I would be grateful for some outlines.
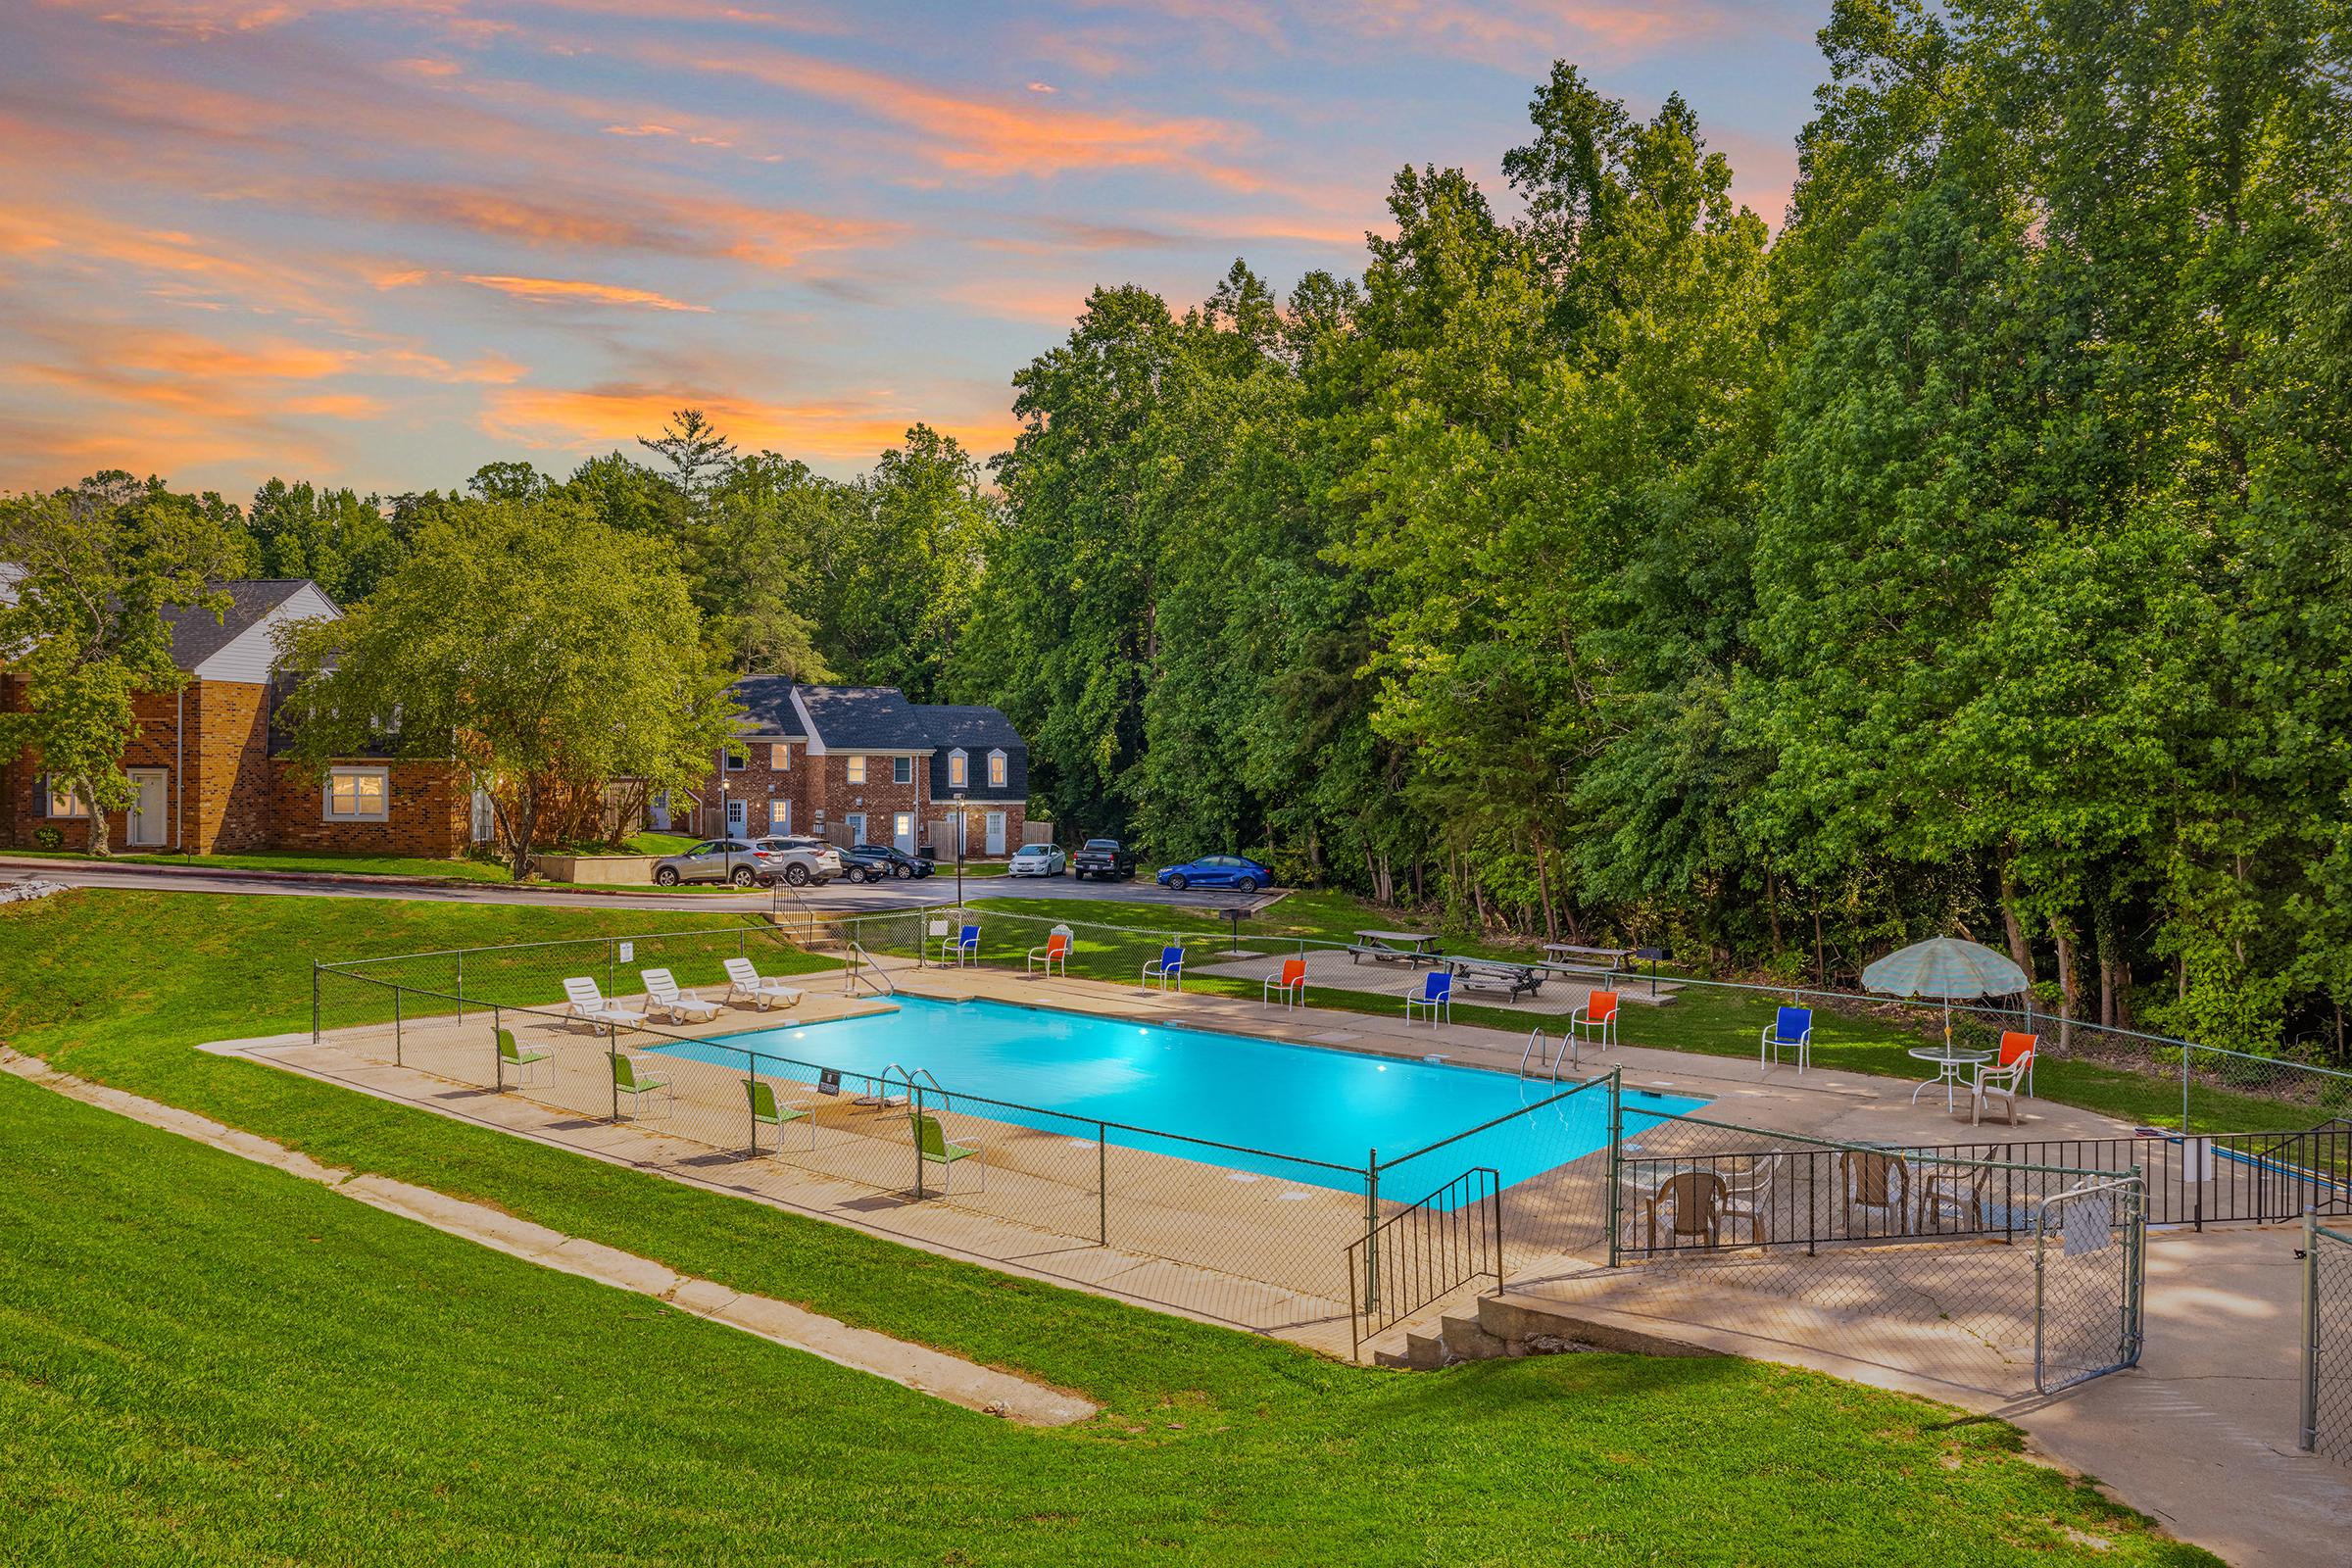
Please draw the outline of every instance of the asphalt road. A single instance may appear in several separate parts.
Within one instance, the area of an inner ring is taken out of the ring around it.
[[[69,860],[9,859],[0,860],[0,883],[35,878],[65,885],[224,895],[357,898],[669,911],[764,912],[771,906],[770,893],[664,893],[650,891],[584,892],[556,885],[520,887],[502,884],[420,884],[391,878],[234,871]],[[1230,892],[1171,892],[1144,879],[1121,883],[995,876],[964,879],[966,899],[1020,897],[1136,902],[1204,909],[1257,902]],[[800,894],[807,907],[873,913],[954,902],[956,883],[953,873],[922,879],[864,884],[838,882]],[[803,906],[788,889],[780,895],[780,906],[790,910]]]

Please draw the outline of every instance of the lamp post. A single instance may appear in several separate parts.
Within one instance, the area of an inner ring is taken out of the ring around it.
[[[966,797],[961,793],[956,793],[953,798],[956,813],[957,831],[956,858],[956,906],[959,911],[962,907],[963,886],[963,875],[967,822],[964,810]]]

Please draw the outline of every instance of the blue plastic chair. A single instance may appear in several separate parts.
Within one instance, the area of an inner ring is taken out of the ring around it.
[[[1785,1004],[1778,1008],[1775,1020],[1762,1031],[1759,1054],[1760,1075],[1778,1063],[1780,1050],[1787,1049],[1795,1052],[1797,1071],[1801,1074],[1809,1065],[1809,1048],[1812,1029],[1812,1010],[1808,1007]]]
[[[1426,1009],[1433,1024],[1442,1017],[1450,1021],[1450,998],[1453,976],[1450,971],[1430,970],[1424,974],[1422,992],[1417,996],[1408,994],[1405,999],[1405,1014],[1408,1025],[1412,1021],[1416,1007]]]
[[[980,930],[977,924],[962,925],[957,935],[946,948],[946,954],[954,956],[959,967],[967,957],[976,963]]]
[[[1166,946],[1157,960],[1149,960],[1144,964],[1139,985],[1146,987],[1156,979],[1163,990],[1174,989],[1181,991],[1184,953],[1181,946]]]

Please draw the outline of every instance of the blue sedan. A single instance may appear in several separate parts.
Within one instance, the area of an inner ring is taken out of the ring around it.
[[[1192,887],[1229,887],[1250,894],[1273,883],[1272,873],[1266,866],[1246,858],[1231,856],[1209,856],[1161,869],[1155,879],[1161,885],[1180,892]]]

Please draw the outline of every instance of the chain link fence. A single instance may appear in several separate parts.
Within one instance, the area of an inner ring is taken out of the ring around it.
[[[2303,1449],[2352,1466],[2352,1234],[2318,1225],[2316,1216],[2306,1215],[2301,1259],[2303,1266],[2299,1445]]]
[[[2001,1394],[2059,1387],[2137,1359],[2143,1225],[2140,1174],[1981,1157],[1982,1149],[1845,1144],[1686,1114],[1627,1132],[1615,1147],[1611,1186],[1611,1304],[1669,1315],[1693,1314],[1718,1325]]]
[[[1477,1009],[1481,1023],[1507,1012],[1555,1037],[1565,1036],[1570,1015],[1597,990],[1614,991],[1624,1006],[1618,1025],[1639,1044],[1679,1050],[1671,1041],[1643,1040],[1643,1011],[1687,996],[1741,997],[1810,1005],[1836,1016],[1868,1017],[1940,1038],[1945,1014],[1937,1003],[1716,980],[1662,972],[1655,963],[1557,962],[1495,948],[1481,956],[1395,950],[1376,942],[1344,942],[1280,934],[1245,912],[1217,927],[1178,918],[1161,927],[1027,914],[996,905],[962,907],[942,904],[925,912],[929,942],[906,944],[904,956],[938,959],[940,937],[976,925],[980,938],[973,952],[946,959],[1015,971],[1042,966],[1045,949],[1057,932],[1071,938],[1065,964],[1071,976],[1132,986],[1146,983],[1144,968],[1172,947],[1183,951],[1183,988],[1264,1000],[1289,964],[1298,964],[1307,1001],[1318,1007],[1403,1014],[1405,998],[1422,994],[1433,973],[1449,978],[1452,1006]],[[2159,1118],[2183,1131],[2294,1130],[2352,1115],[2352,1072],[2298,1054],[2261,1055],[2055,1016],[2024,1005],[1959,1004],[1949,1009],[1954,1043],[1996,1051],[2003,1033],[2031,1034],[2036,1041],[2034,1068],[2064,1061],[2101,1082],[2130,1084],[2141,1100],[2179,1105]],[[1899,1042],[1861,1046],[1839,1043],[1858,1069],[1907,1077],[1912,1068]],[[1546,1050],[1566,1051],[1574,1067],[1585,1054],[1575,1042],[1556,1039]]]

